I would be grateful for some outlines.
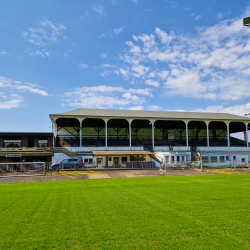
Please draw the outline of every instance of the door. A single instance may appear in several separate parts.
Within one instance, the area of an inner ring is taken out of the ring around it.
[[[114,157],[114,162],[115,168],[118,168],[119,166],[119,157]]]
[[[102,168],[102,160],[103,159],[99,158],[97,160],[97,166],[98,168]]]

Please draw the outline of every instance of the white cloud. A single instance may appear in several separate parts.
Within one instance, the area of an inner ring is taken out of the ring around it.
[[[11,100],[6,101],[0,101],[0,109],[6,109],[19,108],[22,102],[23,102],[23,98],[20,96],[13,94],[8,98],[7,96],[7,98]]]
[[[135,83],[139,81],[157,85],[160,81],[164,81],[163,86],[165,90],[165,95],[183,96],[202,99],[235,101],[250,97],[250,81],[249,83],[250,67],[250,30],[242,25],[242,17],[220,21],[215,25],[208,27],[197,27],[195,33],[189,34],[174,34],[173,32],[167,33],[159,28],[155,29],[156,38],[153,34],[144,34],[137,36],[133,35],[133,41],[126,41],[127,47],[120,57],[124,64],[116,74]],[[243,14],[246,16],[250,13],[250,8],[248,13]]]
[[[128,110],[143,110],[143,106],[135,106],[133,107],[129,107]]]
[[[31,56],[37,56],[38,55],[44,57],[42,58],[49,57],[50,56],[49,52],[45,51],[47,50],[43,50],[41,51],[37,50],[36,52],[32,52],[28,54]]]
[[[103,58],[107,57],[107,54],[102,53],[101,56]]]
[[[195,15],[195,20],[199,20],[202,16],[201,15],[197,15],[196,17]]]
[[[219,19],[223,19],[225,15],[225,13],[224,15],[221,11],[220,13],[217,13],[216,17]]]
[[[83,69],[85,68],[87,68],[90,67],[86,64],[83,63],[78,66]]]
[[[219,105],[209,106],[203,109],[201,108],[193,110],[193,112],[203,112],[220,113],[228,113],[243,116],[246,114],[249,114],[250,110],[250,101],[249,103],[238,105],[236,105],[228,107],[224,107],[223,105]]]
[[[1,54],[6,54],[6,52],[4,51],[2,51]]]
[[[125,26],[124,26],[120,28],[115,28],[113,31],[113,33],[118,34],[122,32]]]
[[[28,41],[34,45],[43,47],[44,46],[48,45],[49,42],[55,42],[57,41],[59,36],[61,36],[66,28],[63,24],[54,25],[51,21],[47,20],[46,21],[42,21],[40,22],[38,27],[33,28],[29,28],[28,31],[23,32],[22,35]]]
[[[133,2],[137,4],[139,2],[136,0],[130,0]]]
[[[159,87],[160,85],[161,84],[156,81],[151,79],[149,79],[145,81],[145,84],[150,86]]]
[[[99,5],[100,6],[93,6],[93,9],[100,14],[103,14],[104,10],[103,6]]]
[[[64,102],[62,105],[74,106],[88,108],[111,108],[115,106],[119,106],[122,107],[133,104],[141,104],[145,102],[145,96],[152,96],[150,89],[125,89],[121,87],[117,87],[107,86],[100,85],[100,86],[91,87],[87,87],[77,88],[64,94],[64,99],[63,97]]]
[[[40,87],[36,84],[24,83],[20,81],[16,81],[2,76],[0,76],[0,88],[6,91],[4,92],[0,92],[0,100],[4,98],[4,101],[0,101],[0,109],[5,109],[18,108],[24,100],[24,97],[19,94],[23,93],[26,93],[39,94],[43,96],[48,96],[48,93],[45,91],[40,89]]]
[[[169,35],[165,32],[161,30],[158,28],[157,27],[155,31],[158,36],[161,40],[162,45],[163,44],[165,44],[170,45],[168,44],[172,41],[171,40],[175,38],[175,36],[173,32],[172,31],[170,35]]]
[[[163,109],[162,108],[156,105],[150,105],[152,106],[148,106],[148,110],[155,111]]]

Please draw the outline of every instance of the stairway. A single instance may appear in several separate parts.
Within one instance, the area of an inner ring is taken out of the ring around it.
[[[161,164],[163,164],[163,159],[158,156],[154,154],[150,155],[149,155],[152,159]]]
[[[191,152],[191,161],[201,161],[202,159],[202,157],[200,153],[198,152]]]

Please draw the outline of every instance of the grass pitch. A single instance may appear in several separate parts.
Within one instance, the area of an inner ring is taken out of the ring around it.
[[[181,176],[86,180],[51,182],[8,184],[0,184],[0,249],[152,249],[250,249],[250,175],[236,175],[228,176],[219,176]]]

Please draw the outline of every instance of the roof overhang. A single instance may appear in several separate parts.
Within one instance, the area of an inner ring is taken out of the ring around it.
[[[144,150],[141,150],[143,151],[92,151],[94,157],[95,156],[112,156],[129,155],[155,155],[153,154],[155,153]]]

